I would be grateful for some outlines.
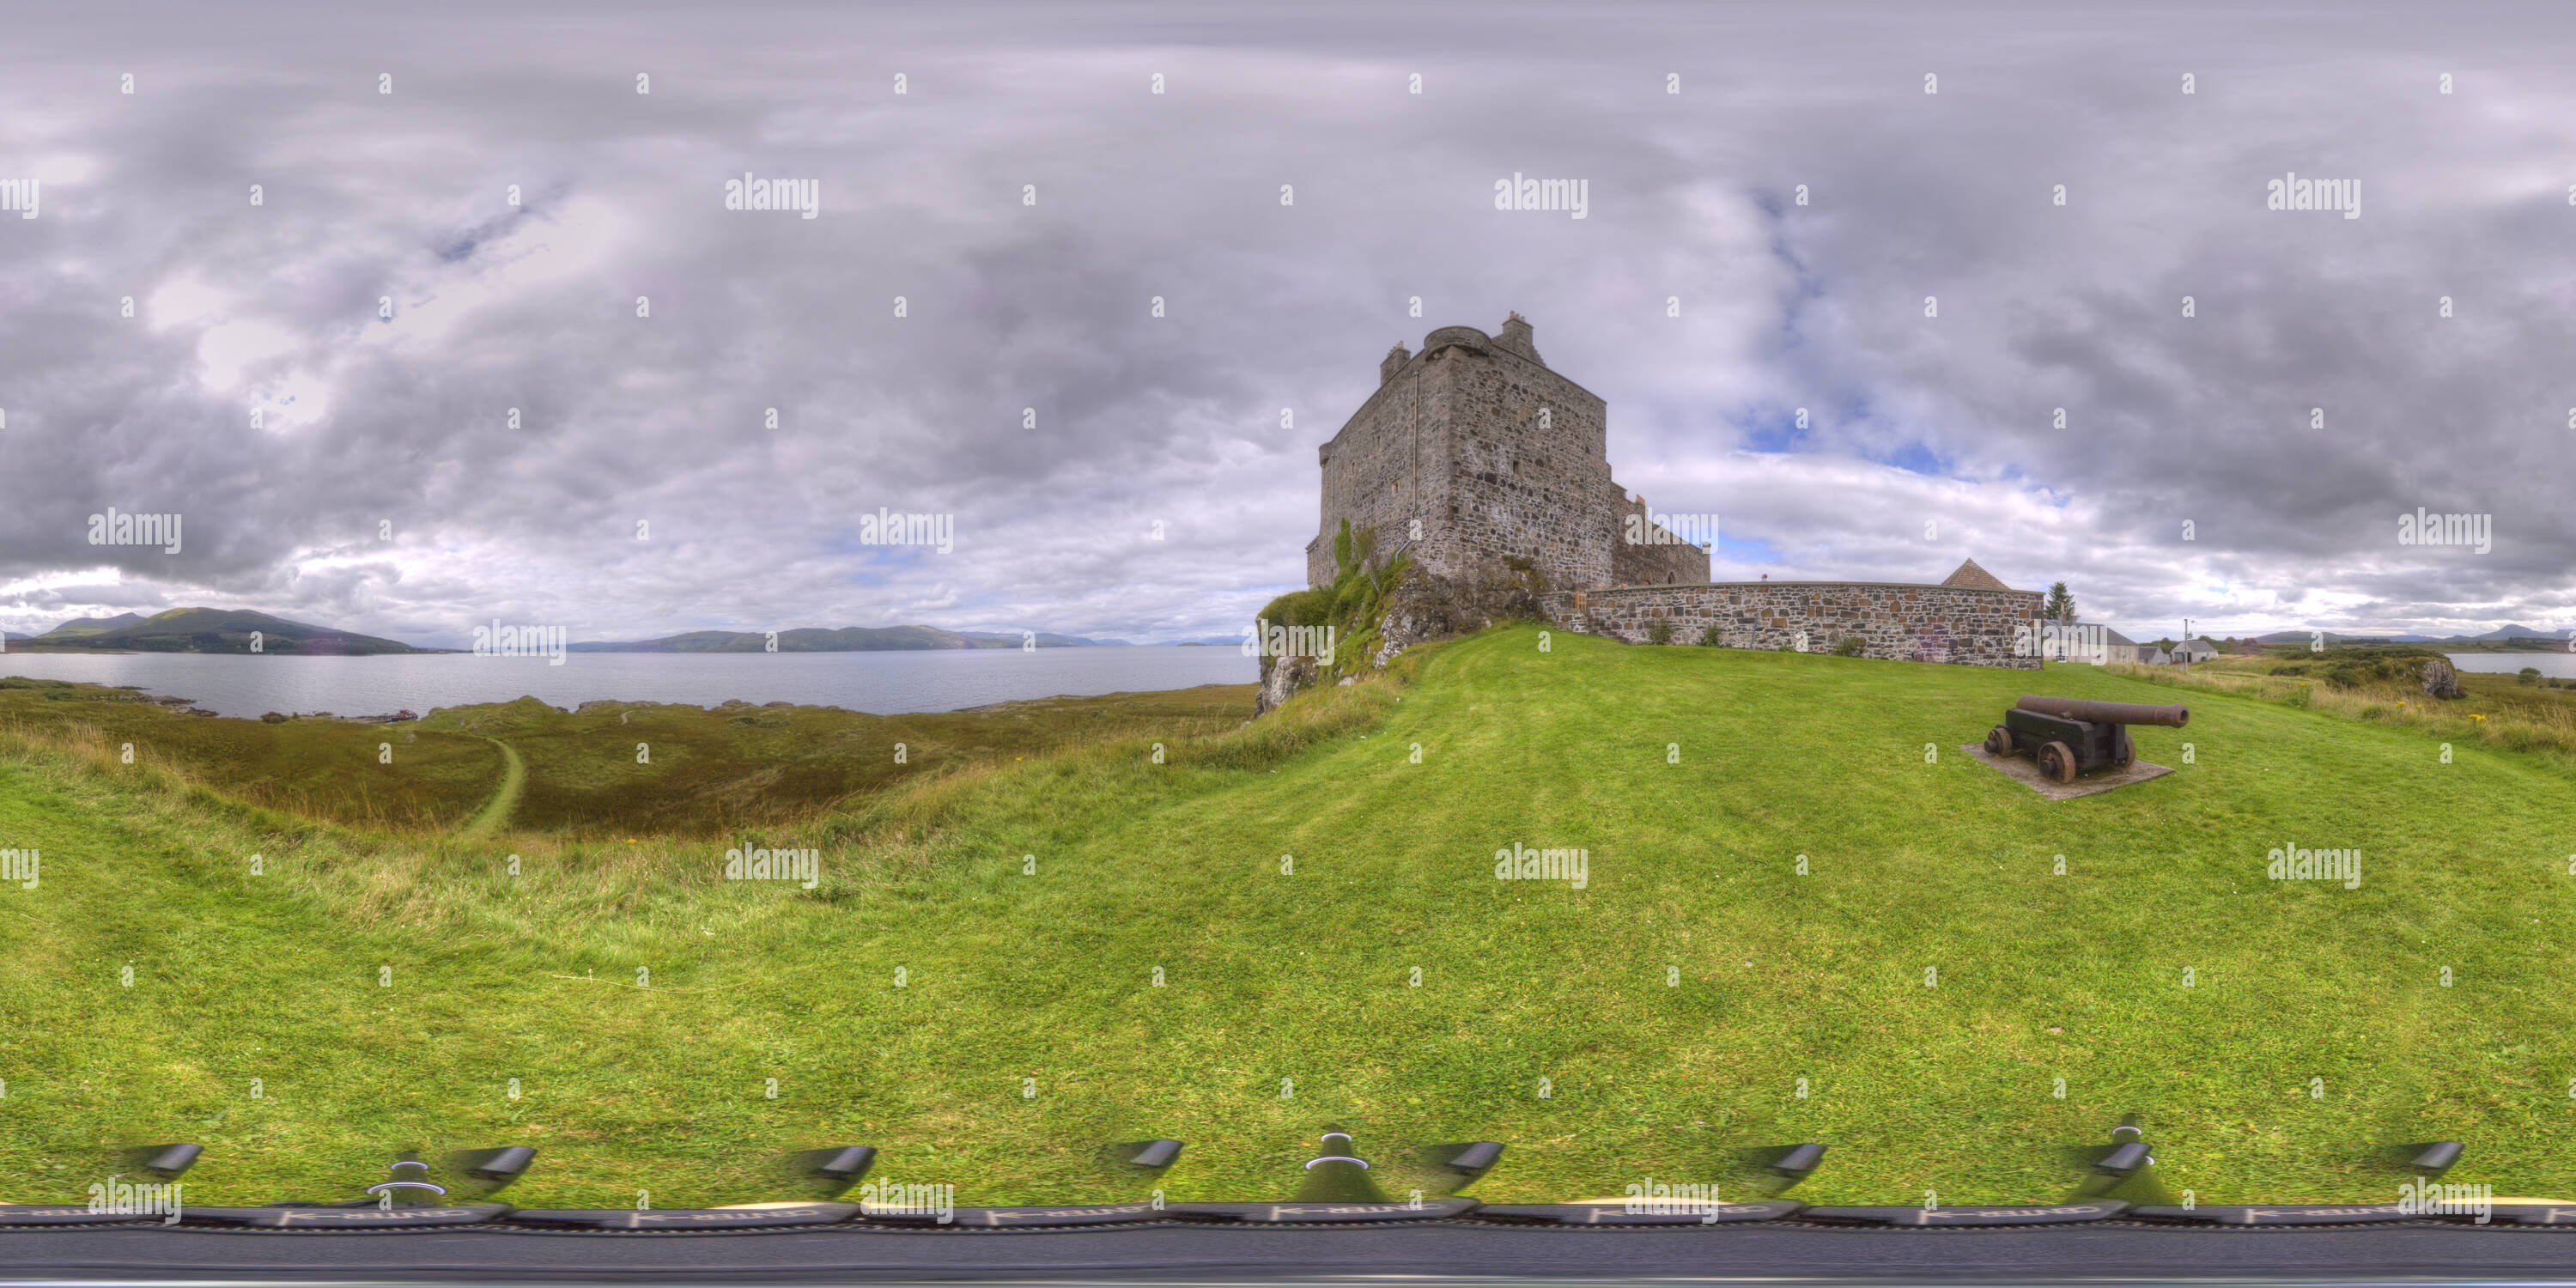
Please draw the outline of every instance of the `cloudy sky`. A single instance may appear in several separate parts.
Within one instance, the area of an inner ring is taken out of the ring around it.
[[[37,180],[36,218],[0,211],[0,620],[22,633],[74,616],[212,603],[452,647],[496,616],[609,640],[691,629],[906,623],[1160,639],[1223,634],[1301,576],[1319,505],[1316,451],[1371,390],[1389,344],[1523,312],[1548,363],[1606,399],[1616,476],[1659,509],[1721,515],[1718,579],[1936,580],[1969,556],[2017,587],[2069,581],[2087,617],[2154,634],[2300,627],[2445,632],[2576,625],[2576,7],[1632,5],[774,4],[441,4],[13,8],[0,52],[0,180]],[[955,515],[950,552],[865,545],[858,517],[881,508]],[[1586,181],[1587,216],[1494,210],[1494,181],[1515,174]],[[2490,549],[2401,545],[2398,518],[2417,510],[2492,516]],[[92,514],[179,513],[183,549],[90,544]],[[2354,183],[2360,214],[2267,209],[2267,182],[2290,174]],[[816,181],[819,214],[725,209],[728,177]]]

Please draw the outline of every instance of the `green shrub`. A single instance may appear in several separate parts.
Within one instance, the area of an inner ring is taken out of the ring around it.
[[[2524,686],[2535,686],[2541,678],[2541,672],[2535,667],[2524,667],[2518,673],[2518,683]]]
[[[1655,645],[1670,645],[1674,632],[1672,622],[1668,618],[1655,620],[1650,626],[1647,633],[1649,642]]]
[[[1382,565],[1374,559],[1373,531],[1354,531],[1346,518],[1333,538],[1337,572],[1329,585],[1281,595],[1264,608],[1259,618],[1273,625],[1333,627],[1333,659],[1325,674],[1336,678],[1364,667],[1379,643],[1378,626],[1381,604],[1412,569],[1411,557],[1402,554]]]
[[[1704,627],[1699,640],[1700,645],[1707,647],[1722,647],[1722,638],[1718,627],[1712,624]]]
[[[1863,657],[1866,647],[1866,642],[1862,637],[1846,636],[1838,641],[1832,651],[1834,655],[1846,657]]]

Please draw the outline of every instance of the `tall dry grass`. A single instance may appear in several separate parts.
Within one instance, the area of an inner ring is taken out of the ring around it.
[[[2178,667],[2109,663],[2105,670],[2166,687],[2230,693],[2372,723],[2418,729],[2452,742],[2470,741],[2576,761],[2576,704],[2556,690],[2516,690],[2511,677],[2461,674],[2465,697],[2457,700],[2433,699],[2417,687],[2390,684],[2338,687],[2320,679],[2231,669],[2224,662],[2184,670]]]

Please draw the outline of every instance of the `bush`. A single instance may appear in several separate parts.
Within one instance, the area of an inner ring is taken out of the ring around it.
[[[1712,624],[1704,627],[1699,640],[1700,645],[1707,647],[1722,647],[1722,639],[1719,628]]]
[[[1649,642],[1656,645],[1667,645],[1671,643],[1674,632],[1670,619],[1658,619],[1649,626],[1647,634]]]
[[[289,720],[287,716],[278,712],[270,711],[262,715],[261,720],[267,723],[283,723]]]
[[[2524,686],[2535,686],[2541,678],[2541,672],[2535,667],[2524,667],[2518,673],[2518,683]]]
[[[1377,647],[1380,606],[1413,569],[1409,552],[1381,564],[1375,557],[1373,531],[1354,532],[1346,518],[1334,538],[1337,572],[1331,585],[1281,595],[1263,609],[1259,618],[1273,625],[1332,627],[1335,641],[1332,661],[1323,673],[1336,678],[1363,668]],[[1265,654],[1264,674],[1270,665]]]
[[[1846,657],[1860,657],[1864,655],[1866,643],[1861,637],[1846,636],[1838,641],[1832,651],[1834,655]]]

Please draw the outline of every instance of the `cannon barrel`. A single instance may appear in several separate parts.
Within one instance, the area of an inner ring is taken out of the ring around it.
[[[2094,723],[2129,725],[2151,725],[2180,728],[2187,724],[2189,714],[2186,706],[2108,702],[2023,694],[2015,705],[2019,710]]]

